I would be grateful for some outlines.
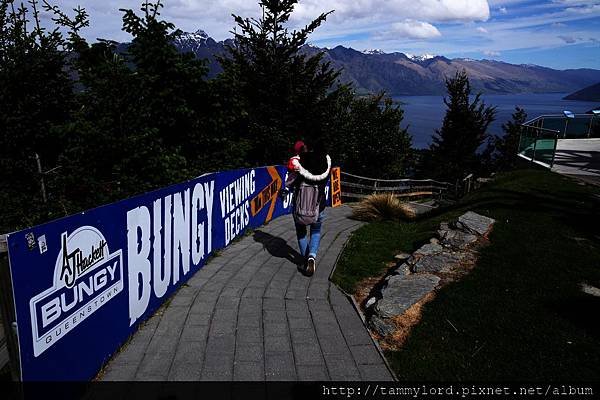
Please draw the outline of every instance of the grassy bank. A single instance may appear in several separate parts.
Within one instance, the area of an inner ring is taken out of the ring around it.
[[[583,282],[600,288],[600,225],[599,200],[593,196],[599,191],[546,171],[523,170],[501,176],[493,183],[466,198],[454,208],[422,220],[410,223],[374,223],[361,228],[353,237],[342,257],[333,279],[351,293],[360,279],[380,273],[393,254],[399,251],[411,252],[434,235],[439,222],[452,220],[468,209],[495,218],[497,222],[490,237],[492,243],[482,250],[476,268],[466,277],[441,289],[434,300],[424,307],[421,321],[414,329],[402,350],[385,354],[401,380],[589,380],[600,381],[600,333],[598,317],[600,308],[600,298],[582,293],[579,286]]]

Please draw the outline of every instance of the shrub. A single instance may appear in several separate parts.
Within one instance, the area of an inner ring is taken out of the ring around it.
[[[400,200],[392,194],[374,194],[367,197],[353,207],[353,217],[359,220],[366,221],[397,220],[401,219],[410,220],[416,218],[416,211],[408,204]]]

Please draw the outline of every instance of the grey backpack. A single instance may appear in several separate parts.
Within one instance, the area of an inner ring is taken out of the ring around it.
[[[295,195],[293,216],[296,223],[302,225],[309,225],[317,221],[319,214],[319,188],[317,184],[313,184],[306,182],[302,182],[298,187]]]

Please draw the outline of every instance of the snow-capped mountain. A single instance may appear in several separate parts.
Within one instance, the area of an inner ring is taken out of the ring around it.
[[[192,33],[187,32],[183,32],[174,40],[174,44],[180,49],[185,52],[194,52],[198,51],[201,47],[205,47],[208,39],[211,39],[206,32],[202,30],[198,30]]]
[[[386,53],[379,49],[372,49],[360,51],[341,46],[328,49],[305,45],[302,51],[308,55],[324,52],[324,61],[329,61],[335,69],[342,69],[341,80],[353,83],[356,89],[362,92],[377,92],[383,90],[392,95],[421,95],[445,93],[445,78],[453,75],[458,71],[465,69],[470,77],[473,90],[491,93],[512,93],[571,92],[600,81],[600,71],[589,69],[575,69],[560,71],[538,66],[526,65],[515,65],[495,60],[475,60],[464,58],[449,59],[445,57],[428,54],[416,55],[397,52],[393,53]],[[183,33],[173,42],[181,52],[193,52],[198,58],[208,60],[209,79],[215,76],[222,71],[216,57],[227,55],[226,45],[233,45],[231,38],[223,42],[218,42],[209,37],[203,30],[190,33]]]
[[[421,62],[423,62],[434,58],[438,56],[430,54],[415,55],[407,53],[404,54],[410,59],[414,61]]]
[[[377,55],[385,54],[385,52],[380,49],[365,49],[367,50],[363,50],[363,52],[364,54]]]

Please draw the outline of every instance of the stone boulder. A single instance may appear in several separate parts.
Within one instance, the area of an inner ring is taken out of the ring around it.
[[[440,239],[443,246],[458,249],[465,249],[478,240],[478,236],[474,235],[474,234],[450,228],[447,223],[442,223],[438,231],[438,235]]]
[[[413,274],[411,275],[396,275],[389,279],[387,285],[382,292],[382,298],[376,304],[374,308],[376,314],[384,319],[402,314],[407,309],[420,300],[438,285],[440,278],[430,274]]]
[[[417,273],[426,272],[445,272],[452,268],[455,265],[462,261],[465,255],[462,253],[454,253],[446,250],[440,253],[430,256],[422,257],[416,261],[412,268],[413,272]]]
[[[370,319],[368,325],[374,330],[383,337],[385,337],[391,334],[395,331],[395,326],[390,322],[385,321],[376,315],[373,315]]]
[[[460,216],[456,226],[460,229],[466,232],[484,236],[488,233],[495,221],[494,219],[480,215],[471,211],[469,211]]]

